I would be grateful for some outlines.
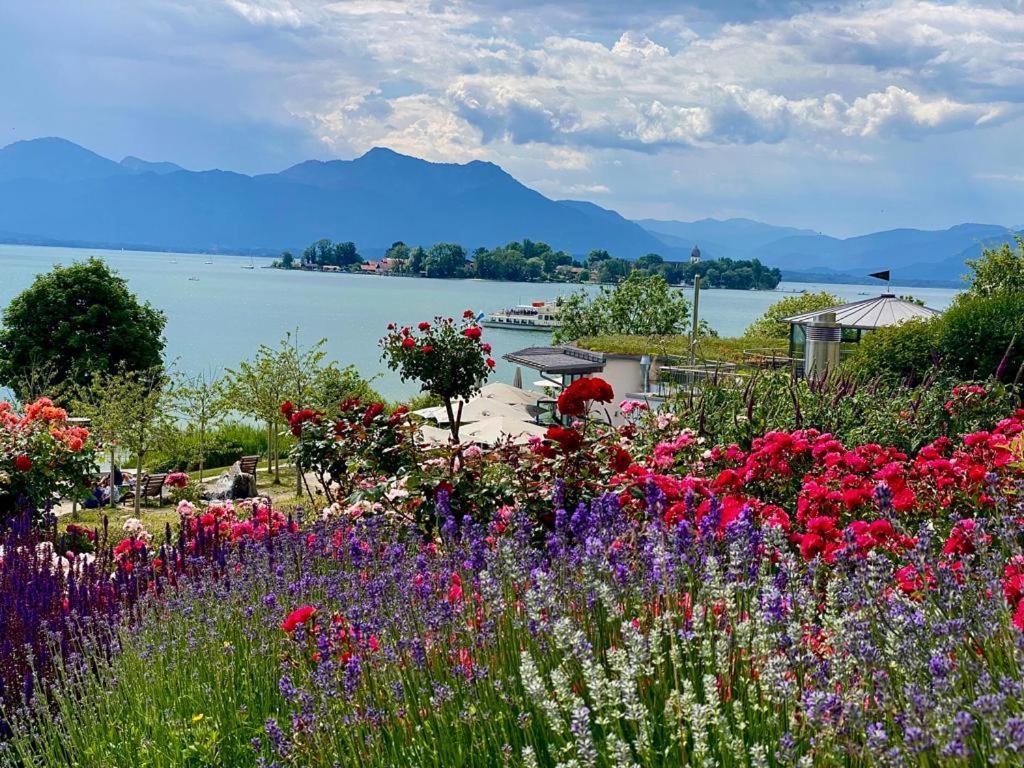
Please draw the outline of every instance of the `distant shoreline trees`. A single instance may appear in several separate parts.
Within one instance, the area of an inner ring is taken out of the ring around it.
[[[306,248],[299,263],[288,250],[274,264],[276,268],[368,272],[381,274],[443,278],[474,278],[499,281],[587,283],[617,284],[635,273],[660,276],[670,285],[691,284],[699,272],[704,287],[715,288],[773,290],[781,280],[780,269],[765,266],[757,260],[708,259],[697,263],[667,261],[659,254],[651,253],[634,260],[618,258],[603,249],[595,249],[581,260],[564,251],[555,250],[546,243],[526,239],[491,248],[478,247],[470,253],[461,244],[439,242],[428,248],[409,245],[399,240],[393,243],[380,261],[364,261],[353,242],[336,243],[322,238]]]

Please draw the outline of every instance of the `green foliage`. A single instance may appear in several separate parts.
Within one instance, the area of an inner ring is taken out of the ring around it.
[[[3,328],[0,332],[0,383],[11,388],[25,401],[59,389],[65,392],[88,385],[94,375],[111,373],[121,370],[136,371],[147,370],[162,365],[163,335],[166,317],[148,303],[140,303],[129,289],[126,281],[99,259],[92,259],[67,266],[56,266],[49,272],[38,276],[30,287],[14,298],[3,313]]]
[[[425,261],[424,267],[427,277],[436,278],[443,278],[462,277],[466,267],[466,252],[461,245],[454,243],[436,243],[428,252]]]
[[[960,300],[967,300],[972,298],[989,297],[1006,293],[1024,293],[1024,237],[1015,236],[1016,249],[1007,242],[995,248],[984,248],[980,259],[966,261],[973,274],[966,278],[972,284]]]
[[[782,318],[835,306],[841,303],[838,297],[826,291],[807,293],[788,296],[772,304],[765,313],[747,328],[744,335],[750,337],[776,339],[786,339],[789,331],[788,323],[782,322]]]
[[[303,262],[320,266],[332,266],[345,267],[362,263],[362,257],[358,254],[355,244],[350,241],[335,243],[325,238],[317,241],[306,248],[303,253]]]
[[[996,374],[1002,363],[1001,377],[1011,381],[1024,362],[1024,292],[1012,293],[996,293],[984,298],[973,298],[959,301],[942,316],[936,340],[941,365],[953,374],[966,379],[984,378]],[[1012,342],[1013,346],[1005,363],[1003,358]]]
[[[112,460],[118,454],[135,458],[136,477],[141,478],[147,456],[158,449],[167,438],[173,422],[170,410],[169,381],[161,369],[155,368],[143,371],[123,370],[115,373],[94,376],[88,387],[79,388],[75,404],[76,412],[90,418],[92,431],[104,449],[111,452]],[[135,515],[140,513],[140,496],[135,496]]]
[[[950,404],[955,380],[929,381],[928,386],[916,387],[880,379],[860,382],[849,376],[835,374],[821,380],[795,380],[786,373],[762,373],[753,376],[742,387],[710,386],[679,395],[666,405],[679,419],[678,427],[690,427],[712,444],[737,444],[748,450],[753,440],[766,432],[813,428],[831,434],[847,445],[871,443],[894,446],[906,452],[913,452],[940,436],[954,436],[984,428],[1014,410],[1018,395],[1012,388],[992,383],[985,386],[986,394],[968,407],[951,409]]]
[[[934,364],[947,376],[969,380],[995,376],[1003,381],[1014,381],[1024,362],[1024,293],[997,293],[990,296],[961,298],[941,316],[927,321],[912,321],[867,333],[847,363],[853,371],[865,377],[883,376],[900,380],[920,381]]]
[[[864,378],[883,377],[911,383],[919,383],[937,361],[939,332],[942,322],[940,318],[926,319],[913,319],[898,325],[884,327],[865,334],[844,365]]]
[[[397,372],[402,380],[418,382],[422,391],[440,397],[446,408],[453,437],[458,442],[459,419],[452,402],[457,399],[467,400],[479,391],[494,366],[494,362],[489,356],[491,349],[489,344],[481,342],[482,330],[475,322],[473,310],[466,310],[460,323],[441,317],[436,317],[433,323],[421,322],[418,327],[418,334],[409,328],[399,328],[393,324],[389,325],[387,335],[381,339],[382,357],[390,369]]]
[[[212,468],[230,466],[242,456],[263,455],[267,453],[268,439],[266,430],[252,424],[236,421],[218,423],[211,427],[206,439],[205,466]],[[194,444],[186,428],[179,423],[171,426],[161,446],[150,455],[152,470],[160,472],[181,471],[191,472],[199,470],[195,457]]]
[[[656,266],[655,270],[673,284],[692,283],[696,274],[701,274],[703,287],[745,290],[752,289],[773,290],[781,280],[781,272],[776,268],[767,268],[756,259],[735,261],[727,258],[713,260],[706,260],[695,264],[688,262],[667,262]]]
[[[624,259],[611,258],[600,261],[597,267],[598,281],[602,283],[617,283],[629,275],[632,270],[632,264]]]
[[[560,299],[558,303],[562,325],[554,334],[556,343],[612,334],[663,336],[686,332],[689,322],[690,303],[679,290],[670,288],[667,282],[659,275],[646,276],[639,272],[632,272],[627,279],[612,289],[602,288],[600,294],[592,298],[583,291]]]
[[[295,268],[295,262],[293,254],[289,251],[284,251],[281,256],[280,260],[274,263],[276,266],[282,269],[290,270]]]

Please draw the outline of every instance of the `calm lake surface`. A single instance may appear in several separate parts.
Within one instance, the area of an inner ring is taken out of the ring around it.
[[[300,341],[307,345],[326,337],[328,355],[343,365],[353,364],[364,376],[379,375],[374,386],[389,399],[412,394],[416,386],[401,381],[381,365],[377,343],[389,321],[408,326],[437,315],[456,316],[467,308],[485,312],[535,300],[548,300],[579,290],[579,286],[496,282],[473,280],[444,280],[280,271],[264,268],[270,260],[231,256],[0,245],[0,308],[31,283],[34,277],[54,266],[97,255],[125,276],[134,292],[166,313],[166,359],[185,372],[219,371],[249,357],[260,344],[276,345],[287,331],[298,331]],[[802,283],[782,283],[779,291],[701,290],[700,313],[722,336],[738,335],[786,291],[825,289],[851,302],[881,293],[881,285],[821,285]],[[500,356],[523,347],[549,342],[545,333],[487,328],[484,336],[493,345],[498,367],[493,379],[511,382],[514,370]],[[951,289],[893,287],[893,293],[912,294],[938,310],[948,306],[958,291]],[[524,383],[529,386],[532,372],[524,371]]]

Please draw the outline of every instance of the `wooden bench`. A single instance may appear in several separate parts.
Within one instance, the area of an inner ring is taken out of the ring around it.
[[[137,493],[142,501],[148,503],[148,499],[154,498],[158,498],[158,506],[162,505],[163,501],[162,494],[164,485],[167,475],[163,473],[156,474],[144,475],[137,484],[134,490],[130,490],[121,496],[121,502],[124,503],[133,498]]]
[[[244,456],[240,458],[239,463],[240,472],[255,476],[258,463],[261,457],[257,454],[252,456]]]

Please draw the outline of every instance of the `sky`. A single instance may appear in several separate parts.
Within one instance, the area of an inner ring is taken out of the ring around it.
[[[904,226],[942,228],[967,221],[1024,226],[1024,0],[923,1],[709,0],[184,0],[35,0],[0,3],[0,144],[42,136],[62,136],[116,160],[126,155],[176,162],[188,168],[270,173],[306,159],[352,158],[377,145],[438,162],[492,161],[549,197],[591,200],[633,218],[747,217],[844,236]]]

